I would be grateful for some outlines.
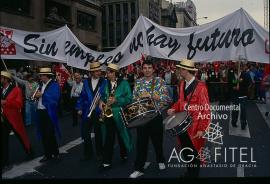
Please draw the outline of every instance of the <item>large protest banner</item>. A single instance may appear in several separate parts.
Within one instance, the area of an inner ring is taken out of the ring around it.
[[[230,14],[213,22],[198,26],[187,28],[171,28],[161,26],[142,16],[139,17],[136,23],[121,45],[109,52],[98,52],[88,48],[80,42],[67,26],[47,32],[29,32],[0,26],[1,40],[1,47],[0,51],[2,59],[22,59],[66,63],[70,66],[83,69],[89,69],[89,63],[98,59],[103,63],[117,63],[122,67],[127,66],[141,59],[142,54],[164,59],[177,60],[184,58],[192,59],[197,62],[202,62],[223,61],[245,59],[245,60],[263,63],[269,63],[269,32],[261,26],[242,8]]]

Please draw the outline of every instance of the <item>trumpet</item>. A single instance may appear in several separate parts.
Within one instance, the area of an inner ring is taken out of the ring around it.
[[[35,96],[39,89],[39,87],[37,87],[35,91],[31,97],[31,100],[36,100]]]
[[[97,92],[94,97],[92,104],[90,106],[90,110],[87,116],[89,118],[90,118],[93,111],[96,107],[98,102],[99,102],[101,96],[100,87],[99,88]]]

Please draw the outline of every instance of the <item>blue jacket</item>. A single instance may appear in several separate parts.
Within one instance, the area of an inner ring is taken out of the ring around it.
[[[62,135],[61,134],[58,117],[57,115],[58,111],[58,106],[60,98],[60,87],[58,83],[56,81],[52,80],[51,80],[46,87],[42,96],[42,103],[46,108],[46,110],[53,124],[56,134],[59,137],[57,138],[61,138]],[[40,129],[39,121],[37,123],[37,128],[39,138],[41,136]]]

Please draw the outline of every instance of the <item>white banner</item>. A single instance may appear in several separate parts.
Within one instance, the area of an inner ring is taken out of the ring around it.
[[[215,21],[199,26],[187,28],[170,28],[161,26],[153,22],[146,17],[140,16],[133,28],[121,45],[112,51],[108,52],[97,52],[90,49],[83,45],[69,29],[67,26],[48,32],[28,32],[0,26],[1,40],[1,57],[4,59],[17,59],[40,60],[65,63],[76,68],[89,69],[89,63],[98,59],[103,63],[117,63],[122,67],[126,66],[139,60],[142,54],[150,55],[154,57],[180,61],[179,60],[183,58],[191,59],[197,62],[205,62],[235,60],[243,59],[256,62],[265,63],[269,63],[269,32],[261,26],[251,17],[242,8],[233,13]]]

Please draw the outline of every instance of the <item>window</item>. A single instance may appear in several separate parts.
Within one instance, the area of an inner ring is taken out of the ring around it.
[[[97,45],[89,44],[85,43],[84,45],[90,49],[96,51],[97,51]]]
[[[46,19],[50,21],[59,22],[67,23],[71,21],[71,12],[70,7],[53,1],[46,1],[45,7],[46,9],[45,14],[46,12]]]
[[[121,21],[120,14],[120,4],[116,4],[116,21]]]
[[[1,10],[5,10],[17,13],[26,15],[30,15],[30,0],[5,0],[1,1]]]
[[[89,14],[83,12],[77,11],[77,26],[80,28],[88,30],[95,30],[96,26],[96,16]]]
[[[128,21],[128,4],[127,3],[123,3],[123,12],[124,16],[123,14],[124,18],[124,22],[127,23]]]

